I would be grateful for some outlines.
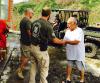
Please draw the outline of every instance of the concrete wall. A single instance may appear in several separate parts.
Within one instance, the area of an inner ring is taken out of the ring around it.
[[[8,13],[8,0],[0,0],[0,18],[3,19],[7,19]]]

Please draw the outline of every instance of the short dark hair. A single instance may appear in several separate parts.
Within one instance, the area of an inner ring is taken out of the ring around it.
[[[42,16],[46,16],[45,17],[50,15],[51,13],[51,11],[49,7],[44,7],[42,10]]]

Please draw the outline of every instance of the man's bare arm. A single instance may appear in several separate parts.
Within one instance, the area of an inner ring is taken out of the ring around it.
[[[32,35],[30,30],[27,30],[28,35],[31,37],[31,35]]]
[[[58,39],[59,38],[53,38],[53,43],[57,44],[64,45],[66,41]]]
[[[80,43],[80,41],[79,40],[75,40],[71,41],[70,40],[66,40],[66,44],[76,45]]]

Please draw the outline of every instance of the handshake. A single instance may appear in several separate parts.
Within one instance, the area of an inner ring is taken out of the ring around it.
[[[79,44],[80,41],[78,40],[62,40],[62,44],[64,45],[68,44],[72,45],[76,45]]]
[[[67,44],[67,40],[62,40],[62,45],[66,45]]]
[[[53,43],[61,45],[65,45],[69,42],[67,40],[63,40],[56,38],[54,38],[53,41]]]
[[[57,38],[54,38],[53,41],[53,43],[61,45],[71,44],[72,45],[76,45],[81,41],[77,40],[61,40]]]

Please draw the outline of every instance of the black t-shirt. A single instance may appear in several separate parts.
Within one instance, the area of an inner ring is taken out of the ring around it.
[[[29,45],[31,44],[31,39],[29,35],[28,34],[28,30],[32,29],[31,28],[31,21],[26,17],[25,17],[21,20],[20,25],[21,37],[20,39],[22,44]]]
[[[50,40],[51,42],[54,37],[55,39],[55,35],[53,31],[53,27],[50,23],[50,22],[47,21],[41,18],[37,20],[32,23],[32,30],[31,28],[32,34],[32,43],[40,43],[45,45],[46,43],[47,45]]]

